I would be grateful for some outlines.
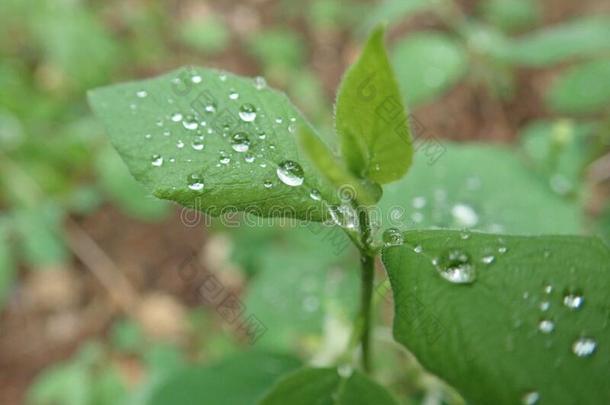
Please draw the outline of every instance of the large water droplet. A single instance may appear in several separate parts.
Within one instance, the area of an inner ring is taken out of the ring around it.
[[[187,184],[189,189],[195,191],[199,191],[203,190],[204,186],[204,183],[202,178],[199,174],[195,173],[193,173],[187,177]]]
[[[581,295],[577,293],[568,293],[564,295],[563,300],[563,304],[567,307],[573,310],[579,309],[583,303],[585,298]]]
[[[245,122],[251,122],[255,120],[256,118],[256,108],[251,104],[244,104],[240,107],[239,112],[239,118]]]
[[[404,244],[404,239],[402,234],[400,230],[396,228],[389,228],[385,230],[382,236],[383,241],[386,246],[396,246]]]
[[[237,152],[243,153],[248,151],[250,146],[250,141],[246,133],[242,132],[237,132],[239,133],[235,133],[231,139],[232,148]]]
[[[525,405],[533,405],[537,404],[540,398],[540,394],[536,391],[530,391],[526,393],[525,393],[522,398],[522,403]]]
[[[476,270],[473,264],[472,264],[470,256],[464,251],[457,249],[453,249],[446,252],[439,260],[437,268],[441,276],[452,283],[461,284],[466,284],[473,283],[476,279]]]
[[[279,179],[286,185],[294,187],[302,185],[304,181],[304,174],[303,170],[300,165],[296,162],[289,160],[281,162],[276,170],[276,173]]]
[[[574,342],[572,346],[572,350],[574,354],[575,354],[579,357],[587,357],[593,354],[596,349],[597,345],[596,341],[590,338],[581,337]]]
[[[158,154],[156,154],[152,156],[151,160],[151,164],[156,167],[161,167],[163,164],[164,160],[162,156]]]
[[[548,319],[544,319],[540,321],[538,325],[538,329],[543,333],[547,333],[547,334],[553,331],[555,326],[554,322]]]

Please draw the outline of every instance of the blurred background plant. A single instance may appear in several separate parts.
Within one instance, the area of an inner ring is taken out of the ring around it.
[[[418,157],[412,173],[383,196],[382,211],[401,205],[411,227],[439,226],[514,233],[598,233],[610,241],[610,7],[606,1],[530,0],[348,0],[254,0],[238,2],[184,1],[3,0],[0,4],[0,342],[0,403],[70,404],[162,403],[168,392],[182,392],[195,399],[202,389],[201,378],[219,368],[240,375],[231,364],[208,365],[251,346],[199,291],[203,277],[210,274],[267,328],[253,348],[287,352],[322,365],[337,360],[347,338],[357,293],[354,255],[340,231],[297,229],[271,224],[262,228],[228,227],[215,220],[208,226],[187,227],[180,220],[180,209],[148,196],[130,176],[85,103],[85,90],[117,81],[148,77],[185,64],[207,65],[251,76],[263,76],[270,85],[283,90],[330,139],[334,91],[368,30],[381,20],[390,23],[390,50],[401,87],[422,138],[440,139],[446,151],[434,165]],[[397,356],[387,327],[379,326],[379,378],[391,386],[404,403],[456,403],[455,395],[434,378],[423,373],[407,352]],[[379,298],[379,309],[386,326],[391,318],[391,304]],[[292,367],[298,359],[274,359],[284,367]]]

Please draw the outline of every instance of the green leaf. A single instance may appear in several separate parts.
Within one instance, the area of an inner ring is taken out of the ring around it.
[[[397,405],[396,401],[382,386],[371,380],[365,375],[358,371],[353,371],[350,376],[341,377],[337,369],[325,368],[303,368],[279,380],[260,403],[260,405],[282,405],[286,404],[299,405],[317,404],[322,405]]]
[[[358,61],[348,69],[339,88],[336,105],[335,127],[341,138],[341,151],[349,169],[358,177],[370,179],[381,184],[400,179],[406,172],[411,164],[412,154],[411,136],[405,111],[397,84],[385,50],[383,27],[378,27],[370,36]]]
[[[606,16],[590,16],[573,20],[569,22],[542,29],[538,31],[520,37],[513,42],[509,58],[514,62],[526,65],[537,66],[546,66],[574,58],[593,56],[610,51],[610,19]]]
[[[89,94],[91,105],[106,126],[112,142],[135,178],[141,182],[157,197],[179,202],[183,205],[216,215],[232,210],[248,211],[263,216],[286,216],[318,221],[324,220],[328,217],[326,205],[338,201],[333,185],[325,181],[299,149],[296,138],[296,127],[309,125],[282,93],[268,88],[261,82],[202,68],[184,68],[156,78],[97,89]],[[318,190],[322,201],[310,198],[312,190]]]
[[[556,111],[567,114],[590,114],[607,110],[610,103],[610,59],[605,58],[593,61],[573,67],[569,69],[555,80],[546,95],[547,101],[551,107]]]
[[[438,230],[405,232],[405,245],[384,248],[382,259],[390,277],[395,303],[394,338],[413,352],[423,366],[457,388],[469,403],[515,404],[539,396],[541,403],[610,403],[610,389],[607,384],[607,369],[610,362],[610,307],[606,296],[610,286],[610,250],[599,239],[571,236],[520,237]],[[458,279],[472,282],[459,284]]]
[[[460,44],[448,35],[431,32],[411,34],[396,45],[393,54],[394,65],[402,92],[410,106],[428,101],[441,94],[459,81],[465,75],[468,65],[466,52]]]
[[[174,403],[183,405],[198,404],[250,405],[256,402],[273,383],[278,377],[299,367],[299,361],[292,357],[288,356],[258,352],[245,352],[237,355],[215,365],[209,366],[196,366],[177,373],[159,386],[150,399],[148,405],[165,405],[169,403]]]
[[[498,233],[529,234],[552,233],[578,233],[582,227],[582,212],[578,205],[549,190],[548,184],[532,174],[531,170],[518,159],[516,151],[506,147],[478,144],[457,144],[430,138],[416,142],[418,152],[410,174],[398,182],[385,186],[383,196],[379,203],[381,225],[385,228],[396,227],[403,229],[423,229],[433,227],[460,229],[467,228]]]

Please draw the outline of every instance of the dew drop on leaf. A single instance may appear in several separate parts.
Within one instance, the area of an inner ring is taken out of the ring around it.
[[[199,125],[195,117],[191,116],[188,116],[182,123],[185,129],[190,130],[196,130],[199,126]]]
[[[254,155],[250,154],[247,154],[244,158],[245,162],[250,163],[254,162],[255,160],[255,159]]]
[[[318,189],[312,189],[310,193],[310,197],[312,200],[319,201],[321,200],[321,195]]]
[[[198,84],[202,82],[202,77],[199,75],[196,74],[191,77],[191,81],[196,84]]]
[[[203,141],[199,140],[194,140],[191,145],[194,150],[199,151],[203,150],[204,149],[204,145]]]
[[[547,334],[553,331],[555,326],[554,322],[548,319],[544,319],[540,321],[538,325],[538,329],[543,333],[547,333]]]
[[[176,144],[176,146],[179,150],[180,149],[184,148],[185,145],[183,141],[182,140],[178,140]]]
[[[163,164],[164,160],[162,156],[158,154],[154,154],[151,159],[151,164],[156,167],[161,167]]]
[[[142,98],[148,97],[146,96],[148,95],[147,91],[143,90],[141,90],[136,92],[137,97]]]
[[[250,141],[246,133],[242,132],[237,132],[232,136],[231,141],[232,149],[238,152],[242,153],[248,151],[250,146]]]
[[[256,112],[256,108],[251,104],[244,104],[240,107],[239,112],[239,116],[242,121],[247,122],[251,122],[255,120],[257,115]]]
[[[385,230],[382,236],[383,241],[386,246],[396,246],[404,244],[404,239],[402,234],[399,229],[395,228],[389,228]]]
[[[548,301],[544,301],[540,303],[539,307],[542,312],[547,311],[550,307],[550,303]]]
[[[470,256],[464,251],[457,249],[451,249],[441,256],[438,262],[437,268],[441,276],[449,282],[457,284],[466,284],[473,283],[476,279],[476,270],[474,265],[472,264]]]
[[[229,99],[233,100],[237,100],[239,97],[239,93],[237,91],[233,90],[232,89],[229,93]]]
[[[563,304],[567,307],[573,310],[579,309],[583,303],[585,298],[581,295],[577,293],[566,293],[563,298]]]
[[[414,252],[417,253],[422,253],[423,251],[423,247],[420,245],[416,245],[413,249]]]
[[[189,175],[187,179],[187,184],[189,189],[195,191],[199,191],[203,190],[204,186],[203,180],[201,176],[196,173],[192,173],[194,174]]]
[[[279,179],[285,184],[289,186],[294,187],[302,185],[304,181],[304,174],[303,170],[299,164],[295,162],[290,160],[285,161],[281,162],[276,170],[276,173]]]
[[[219,159],[219,162],[224,165],[228,165],[231,161],[230,157],[226,155],[222,154],[221,155]]]
[[[178,122],[182,121],[183,117],[181,113],[177,112],[176,112],[171,115],[171,120],[174,122]]]
[[[579,357],[587,357],[592,355],[596,349],[597,345],[596,341],[590,338],[582,337],[574,342],[572,346],[573,353]]]
[[[481,262],[485,264],[490,264],[494,262],[495,260],[495,256],[491,255],[487,255],[487,256],[482,257]]]
[[[267,181],[264,182],[263,185],[266,189],[269,189],[273,187],[273,183],[272,182],[267,180]]]

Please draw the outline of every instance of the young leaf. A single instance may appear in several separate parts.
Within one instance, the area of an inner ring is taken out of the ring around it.
[[[134,176],[159,198],[176,201],[184,205],[215,215],[231,210],[243,210],[263,216],[287,216],[320,221],[327,218],[326,202],[337,202],[334,186],[324,180],[301,152],[296,141],[296,128],[309,125],[283,94],[266,87],[263,80],[251,80],[202,68],[184,68],[153,79],[116,85],[92,91],[88,96],[95,112],[105,124],[113,144]],[[321,202],[310,197],[313,190],[319,192]]]
[[[370,36],[358,61],[348,69],[339,88],[336,105],[335,127],[341,138],[341,151],[349,169],[358,177],[366,178],[382,184],[400,179],[406,172],[411,164],[412,156],[411,136],[405,109],[384,45],[384,28],[378,27]]]
[[[175,403],[183,405],[210,404],[243,405],[250,405],[256,402],[273,383],[277,378],[298,368],[300,364],[298,360],[289,356],[259,352],[248,352],[238,354],[215,365],[209,366],[195,366],[176,373],[158,387],[153,393],[148,404],[153,405],[164,405],[170,403]]]
[[[358,371],[353,371],[351,375],[343,377],[339,375],[337,369],[325,368],[303,368],[279,380],[264,398],[259,405],[282,405],[286,404],[299,405],[322,404],[351,405],[367,405],[371,404],[382,405],[397,405],[395,399],[382,387]]]
[[[469,403],[487,403],[502,404],[533,403],[539,398],[541,403],[610,403],[610,389],[607,383],[607,369],[610,362],[610,308],[606,297],[610,286],[610,249],[598,239],[573,236],[521,237],[437,230],[407,232],[403,235],[406,244],[384,248],[382,259],[390,277],[395,303],[394,338],[414,353],[422,365],[457,388]]]
[[[551,87],[546,95],[547,100],[550,106],[556,111],[567,114],[588,114],[600,112],[606,109],[610,103],[610,58],[604,58],[579,65],[572,68],[558,77]]]
[[[398,44],[394,50],[393,55],[394,66],[396,67],[398,81],[409,105],[413,105],[428,101],[441,94],[459,81],[467,71],[468,61],[466,52],[460,44],[449,36],[441,33],[428,32],[410,35]]]

